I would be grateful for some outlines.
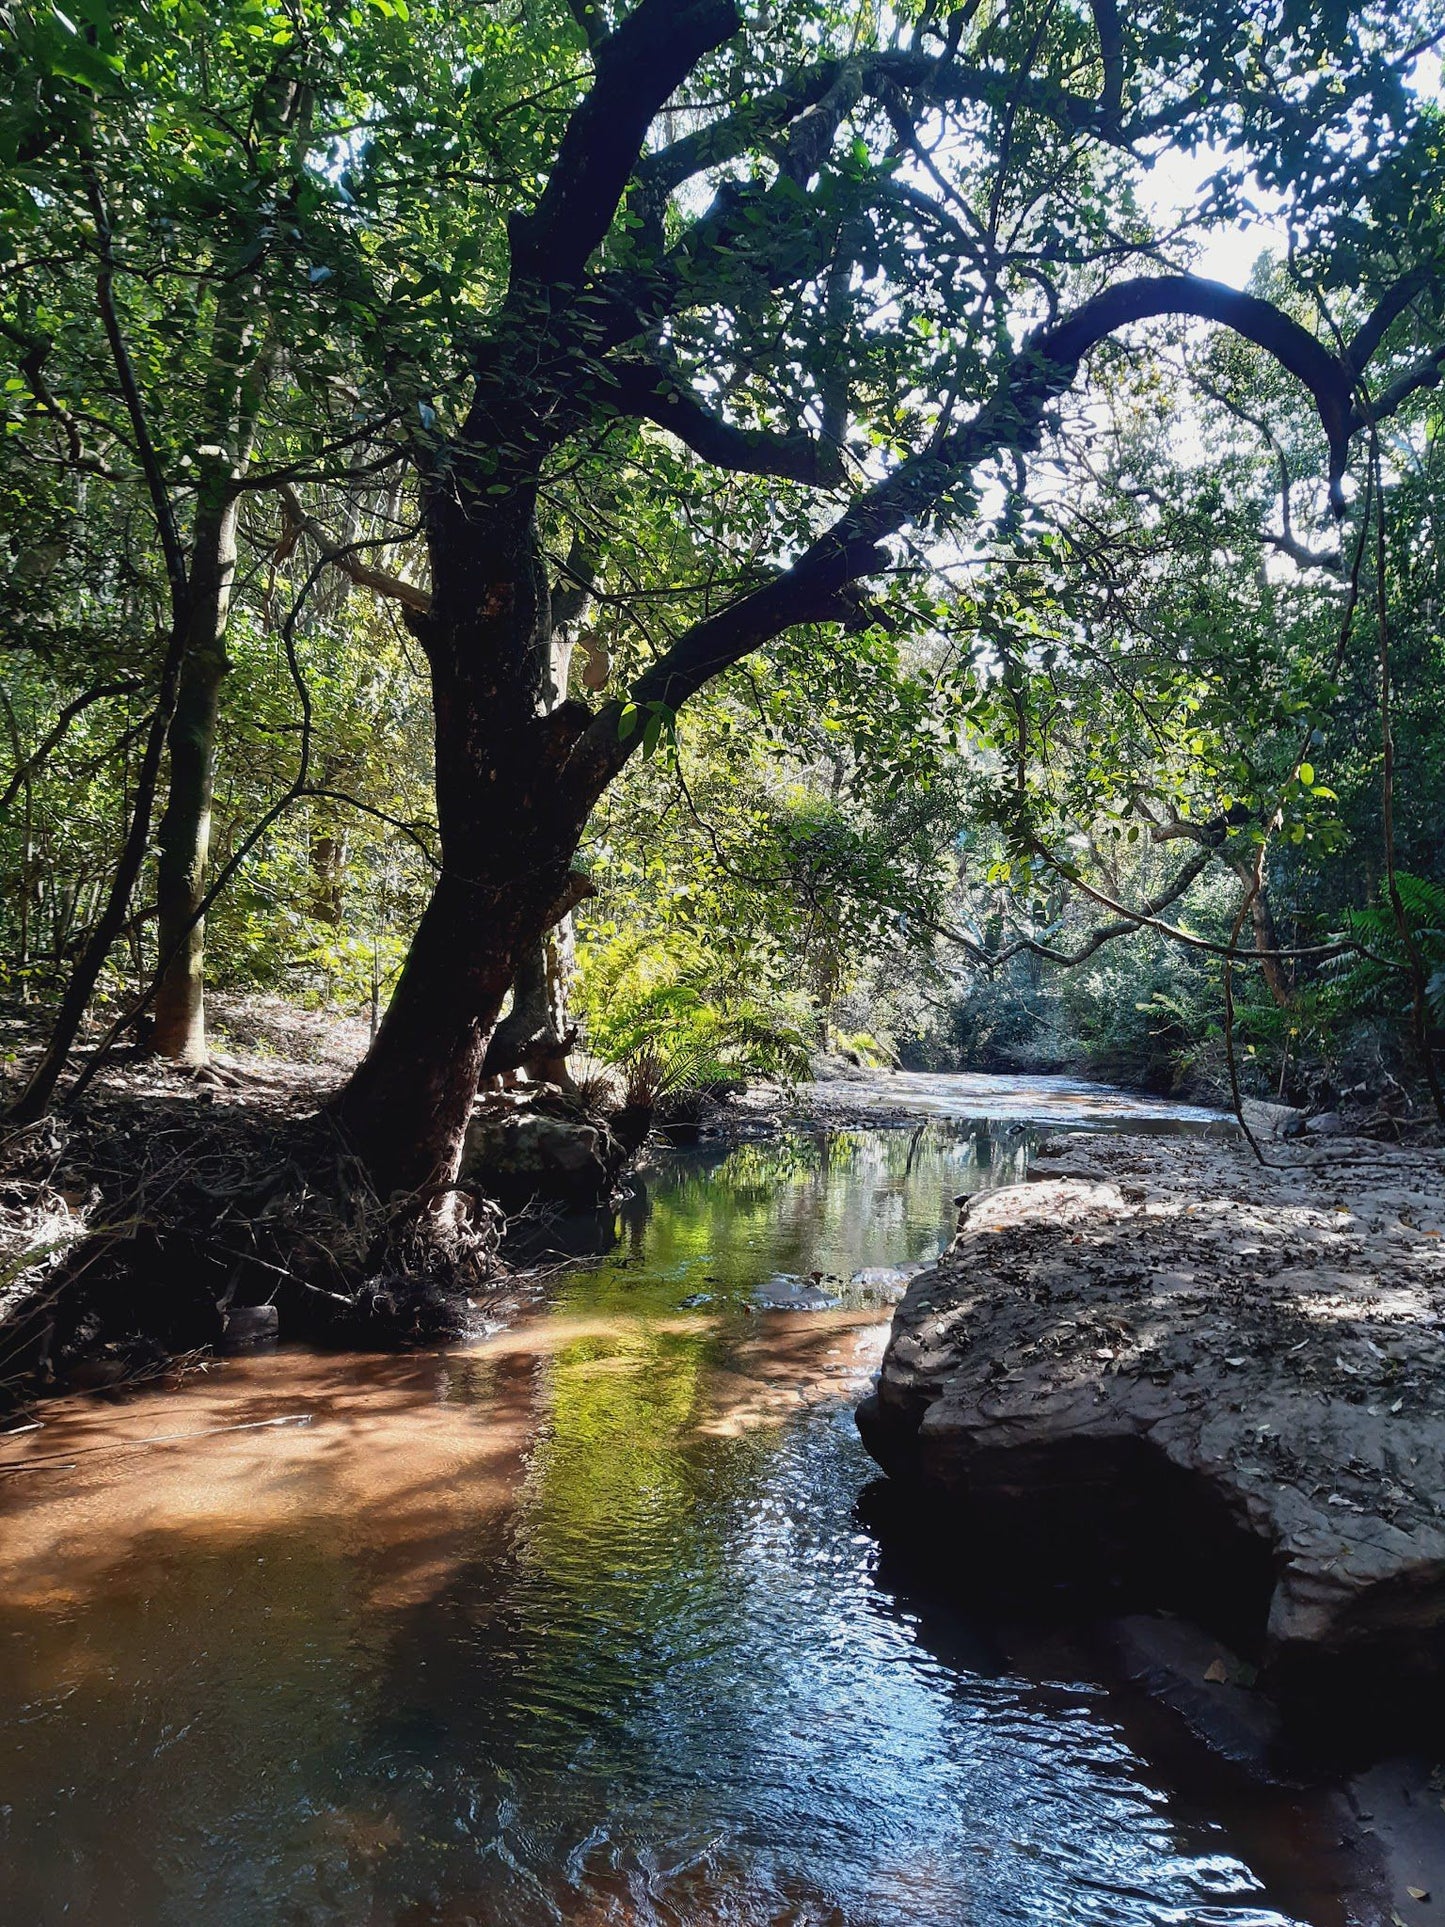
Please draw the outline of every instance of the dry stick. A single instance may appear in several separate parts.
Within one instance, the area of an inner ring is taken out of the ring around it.
[[[1412,1017],[1416,1044],[1438,1118],[1445,1122],[1445,1097],[1430,1041],[1424,962],[1400,894],[1397,877],[1394,826],[1394,744],[1391,699],[1391,673],[1387,595],[1387,548],[1380,450],[1376,424],[1370,416],[1370,462],[1376,500],[1376,608],[1380,681],[1380,717],[1382,737],[1382,822],[1387,891],[1400,939],[1407,957],[1412,997]]]
[[[1267,845],[1263,840],[1259,847],[1251,879],[1232,927],[1226,953],[1223,978],[1224,1014],[1224,1042],[1231,1092],[1236,1119],[1258,1162],[1263,1166],[1269,1165],[1245,1117],[1234,1043],[1234,1021],[1235,1013],[1233,977],[1237,948],[1243,925],[1262,886],[1263,867]]]

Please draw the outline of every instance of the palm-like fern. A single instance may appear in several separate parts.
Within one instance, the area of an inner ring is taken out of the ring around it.
[[[1376,902],[1362,909],[1346,912],[1346,935],[1360,945],[1361,953],[1339,963],[1332,975],[1329,995],[1342,1015],[1357,1010],[1398,1017],[1408,1010],[1411,999],[1408,957],[1388,895],[1382,885]],[[1445,885],[1404,872],[1397,872],[1396,879],[1401,905],[1426,973],[1426,994],[1434,1021],[1445,1024]]]
[[[807,1014],[795,997],[757,996],[720,970],[718,962],[698,943],[670,932],[663,938],[632,933],[587,946],[582,957],[582,992],[579,1003],[589,1049],[598,1058],[624,1070],[630,1102],[654,1106],[660,1099],[735,1079],[765,1077],[794,1081],[807,1074],[808,1050],[802,1027]]]

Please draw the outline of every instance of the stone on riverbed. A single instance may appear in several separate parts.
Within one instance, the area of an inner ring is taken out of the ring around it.
[[[1306,1114],[1292,1106],[1254,1099],[1244,1099],[1242,1106],[1243,1121],[1258,1139],[1277,1139],[1298,1137],[1306,1130]]]
[[[752,1303],[761,1311],[800,1311],[833,1309],[840,1303],[838,1294],[826,1287],[823,1273],[813,1274],[808,1277],[779,1273],[757,1286],[752,1293]]]
[[[1445,1158],[1357,1142],[1272,1147],[1272,1169],[1214,1142],[1089,1136],[1075,1138],[1028,1183],[979,1197],[939,1266],[915,1279],[897,1313],[877,1393],[858,1412],[867,1446],[893,1476],[916,1487],[931,1527],[951,1537],[970,1574],[1037,1601],[1062,1581],[1094,1606],[1168,1605],[1217,1626],[1250,1653],[1291,1711],[1386,1732],[1425,1726],[1445,1703]]]

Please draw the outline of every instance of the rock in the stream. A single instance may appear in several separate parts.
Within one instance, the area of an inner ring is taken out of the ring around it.
[[[625,1156],[602,1121],[578,1115],[562,1115],[499,1101],[480,1106],[469,1125],[462,1163],[462,1177],[474,1179],[507,1209],[520,1209],[538,1201],[583,1211],[605,1201],[617,1180]]]
[[[880,1267],[866,1267],[855,1272],[849,1281],[850,1295],[860,1302],[881,1304],[895,1303],[903,1297],[912,1278],[926,1267],[917,1261],[900,1266]]]
[[[1066,1172],[977,1198],[950,1253],[913,1283],[897,1312],[878,1390],[858,1413],[867,1446],[890,1473],[918,1488],[928,1517],[974,1580],[993,1579],[1038,1603],[1063,1581],[1111,1607],[1164,1603],[1214,1625],[1262,1664],[1264,1677],[1294,1712],[1384,1730],[1417,1728],[1445,1708],[1445,1160],[1437,1153],[1318,1143],[1273,1155],[1288,1168],[1261,1169],[1242,1151],[1200,1141],[1077,1137],[1056,1163]]]
[[[840,1302],[837,1294],[825,1288],[823,1274],[815,1274],[808,1277],[778,1273],[757,1286],[752,1294],[752,1302],[760,1310],[787,1311],[832,1309]]]
[[[279,1335],[279,1312],[274,1304],[233,1307],[224,1314],[221,1345],[227,1352],[239,1352],[266,1348],[276,1343]]]

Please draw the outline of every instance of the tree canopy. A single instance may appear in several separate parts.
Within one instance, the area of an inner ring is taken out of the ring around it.
[[[1090,960],[1130,930],[1185,944],[1204,973],[1178,1056],[1193,1054],[1245,928],[1265,981],[1256,1048],[1287,1052],[1371,909],[1388,919],[1373,951],[1428,1067],[1441,993],[1430,925],[1400,892],[1438,873],[1439,415],[1444,147],[1431,78],[1432,6],[849,5],[646,0],[627,5],[91,4],[10,18],[1,66],[0,341],[7,358],[0,488],[8,720],[6,965],[22,991],[60,1000],[54,1037],[19,1106],[45,1107],[95,999],[154,1012],[162,1049],[203,1056],[205,978],[390,1005],[334,1115],[383,1189],[446,1187],[501,1014],[550,929],[580,905],[584,973],[612,943],[662,947],[702,1000],[777,995],[780,1035],[852,1019],[937,1050],[975,992],[958,975]],[[1204,242],[1254,221],[1278,244],[1246,290],[1194,272]]]

